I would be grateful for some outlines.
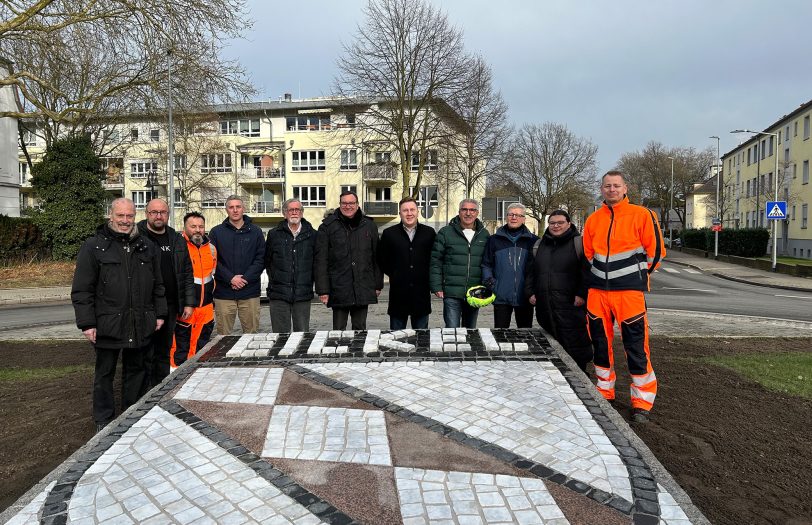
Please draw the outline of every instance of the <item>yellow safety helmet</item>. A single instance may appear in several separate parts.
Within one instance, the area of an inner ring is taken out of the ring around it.
[[[496,298],[495,294],[485,286],[481,285],[477,285],[468,289],[466,293],[466,300],[469,305],[475,308],[480,308],[493,303]]]

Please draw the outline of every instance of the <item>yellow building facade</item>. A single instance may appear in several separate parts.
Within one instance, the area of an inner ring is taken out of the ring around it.
[[[408,164],[412,186],[421,163],[424,169],[418,201],[422,222],[437,229],[456,216],[459,201],[466,196],[458,174],[451,173],[453,163],[447,162],[448,146],[428,145],[423,158],[401,159],[390,145],[359,125],[370,105],[328,98],[296,100],[287,97],[279,101],[214,106],[201,113],[174,116],[174,135],[173,224],[178,229],[182,228],[182,215],[193,210],[203,212],[208,230],[225,219],[225,199],[232,194],[243,198],[247,214],[266,231],[282,220],[281,205],[287,198],[299,198],[304,205],[306,219],[317,228],[326,214],[338,206],[340,193],[347,189],[357,193],[364,213],[373,218],[380,229],[399,222],[397,204],[403,193],[401,162]],[[169,193],[168,127],[165,116],[158,118],[135,118],[109,126],[102,161],[102,182],[111,200],[117,197],[131,198],[136,204],[139,220],[144,219],[144,207],[151,198],[167,198]],[[31,188],[29,170],[21,150],[20,157],[21,204],[23,209],[36,205]],[[446,109],[431,116],[447,131],[446,141],[460,124]],[[32,132],[28,136],[27,149],[36,163],[44,151],[44,142]],[[485,189],[483,180],[471,193],[480,202]]]
[[[721,207],[724,227],[731,228],[773,227],[766,218],[765,209],[767,201],[775,201],[775,183],[778,187],[778,200],[787,201],[787,220],[778,220],[777,250],[779,255],[803,258],[812,258],[812,232],[809,227],[809,206],[812,201],[812,188],[810,184],[810,161],[812,157],[812,99],[779,119],[759,133],[755,133],[735,148],[722,156],[724,189]]]

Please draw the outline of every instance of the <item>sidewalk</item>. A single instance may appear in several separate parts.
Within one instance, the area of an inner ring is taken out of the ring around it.
[[[798,291],[812,291],[812,279],[765,271],[729,263],[718,261],[712,258],[707,258],[691,255],[674,249],[667,251],[665,261],[691,267],[711,274],[721,278],[753,285]]]

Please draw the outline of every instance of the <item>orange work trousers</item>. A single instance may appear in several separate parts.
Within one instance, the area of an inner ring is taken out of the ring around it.
[[[195,355],[210,340],[214,325],[214,308],[212,303],[194,309],[192,316],[185,320],[177,318],[173,343],[170,353],[170,368],[173,370]]]
[[[657,381],[651,364],[649,342],[649,331],[644,294],[640,291],[631,290],[617,291],[608,291],[597,289],[589,289],[587,307],[588,330],[593,346],[595,371],[597,378],[597,388],[606,400],[615,399],[615,385],[616,379],[613,350],[614,322],[618,320],[631,378],[630,392],[632,408],[651,410],[657,392]]]

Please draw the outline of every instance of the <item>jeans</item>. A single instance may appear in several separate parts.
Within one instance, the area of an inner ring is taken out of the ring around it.
[[[390,315],[390,329],[395,330],[406,329],[408,318],[411,317],[411,325],[412,329],[424,329],[428,328],[429,315],[428,314],[416,317],[414,316],[398,316]]]
[[[270,300],[270,308],[271,330],[276,333],[303,332],[309,331],[311,305],[309,300],[299,301],[291,303],[281,300]]]
[[[528,304],[520,306],[515,306],[503,304],[494,304],[494,328],[510,328],[512,314],[515,310],[515,315],[517,328],[531,328],[533,317],[533,306]]]
[[[476,328],[476,324],[479,310],[470,306],[465,299],[457,298],[443,297],[443,317],[446,328],[455,328],[459,327],[470,328]]]
[[[347,308],[332,307],[333,325],[333,330],[345,330],[347,325],[347,319],[351,316],[352,321],[351,326],[352,330],[366,330],[366,324],[368,309],[368,305],[361,306],[355,306]]]

